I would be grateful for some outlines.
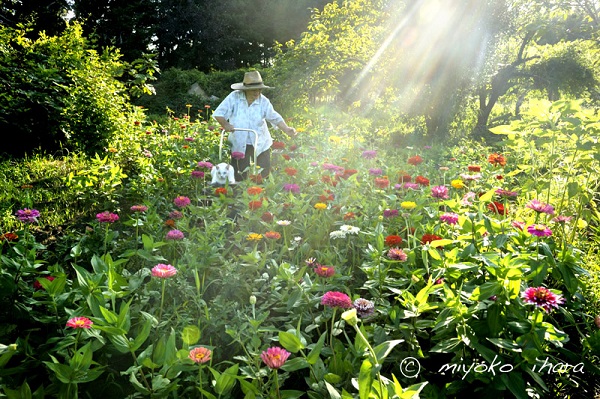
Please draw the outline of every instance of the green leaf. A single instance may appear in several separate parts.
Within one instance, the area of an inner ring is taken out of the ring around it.
[[[326,338],[326,333],[323,333],[316,344],[315,345],[310,352],[307,357],[307,361],[310,365],[314,365],[320,357],[320,353],[324,345],[324,342]]]
[[[497,346],[504,349],[508,350],[512,352],[521,352],[522,350],[521,346],[516,342],[512,340],[500,338],[487,338],[488,340]]]
[[[293,333],[280,331],[279,334],[279,341],[282,346],[289,351],[293,353],[296,353],[305,347],[297,336]]]
[[[237,377],[239,365],[237,363],[227,369],[222,373],[215,373],[216,370],[210,369],[214,376],[216,381],[214,389],[217,394],[227,396],[231,390],[235,387],[237,381]]]
[[[386,341],[378,345],[373,348],[378,362],[383,364],[383,361],[389,354],[394,347],[401,343],[405,340],[400,339],[398,340],[392,340]]]
[[[281,390],[280,393],[282,399],[296,399],[302,397],[305,393],[304,391],[290,390]]]
[[[458,338],[451,338],[441,342],[436,345],[430,350],[431,352],[448,353],[452,351],[454,349],[459,345],[460,345],[462,341]]]
[[[517,399],[527,399],[530,397],[527,395],[526,386],[521,373],[512,373],[502,373],[501,379],[504,384]]]
[[[286,361],[284,365],[280,368],[286,371],[291,372],[302,369],[307,368],[310,366],[306,359],[302,357],[296,357],[296,358]]]
[[[369,399],[370,394],[371,392],[371,388],[373,380],[372,372],[373,366],[369,360],[365,359],[362,363],[360,368],[358,380],[359,390],[359,399]]]
[[[131,351],[135,351],[140,348],[143,343],[145,342],[149,335],[151,330],[152,325],[152,321],[150,319],[146,319],[142,328],[137,334],[131,346]]]

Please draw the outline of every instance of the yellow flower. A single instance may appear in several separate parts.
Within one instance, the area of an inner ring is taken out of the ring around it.
[[[323,203],[316,203],[314,206],[314,208],[319,210],[323,210],[327,208],[327,204]]]
[[[338,144],[342,142],[342,138],[338,136],[330,136],[329,140],[333,143]]]
[[[401,207],[404,209],[411,210],[409,209],[414,209],[417,205],[415,202],[409,201],[405,201],[401,203]]]
[[[463,181],[459,179],[456,179],[451,181],[451,186],[454,188],[459,189],[464,188],[466,187]]]
[[[577,227],[580,229],[585,229],[588,225],[588,224],[585,220],[581,219],[579,219],[577,223]]]
[[[246,240],[251,241],[256,241],[256,242],[260,241],[263,237],[263,235],[255,233],[250,233],[246,238]]]

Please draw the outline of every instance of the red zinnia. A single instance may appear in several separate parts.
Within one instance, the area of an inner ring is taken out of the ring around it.
[[[345,220],[345,221],[354,219],[356,217],[355,213],[351,212],[348,212],[343,215],[343,220]]]
[[[487,207],[489,211],[502,215],[506,215],[507,213],[507,208],[502,203],[495,201],[493,202],[488,204]]]
[[[265,233],[264,236],[269,239],[276,240],[281,238],[281,234],[277,232],[273,231],[269,231]]]
[[[252,196],[261,194],[263,190],[261,187],[256,186],[252,186],[247,189],[247,193]]]
[[[427,233],[422,236],[421,242],[423,245],[429,243],[433,242],[432,241],[440,240],[443,238],[439,236],[434,234]]]
[[[272,148],[275,149],[284,149],[286,146],[284,142],[278,141],[274,141],[272,145]]]
[[[216,195],[214,196],[227,195],[227,189],[224,187],[218,187],[220,188],[216,188],[214,194]]]
[[[425,186],[429,186],[430,182],[429,179],[428,179],[423,176],[420,176],[420,175],[415,178],[415,182],[420,185]]]
[[[263,178],[261,174],[253,174],[249,176],[249,179],[253,182],[257,184],[261,184],[263,182]]]
[[[261,219],[262,220],[265,222],[272,222],[274,218],[274,215],[271,213],[267,211],[262,214]]]
[[[418,155],[416,155],[409,158],[408,161],[409,164],[412,165],[416,166],[423,162],[423,158]]]
[[[262,201],[260,200],[253,200],[255,201],[250,201],[248,204],[250,210],[255,210],[259,209],[262,205]]]
[[[505,157],[500,154],[496,153],[493,153],[488,156],[488,162],[494,166],[504,166],[506,165],[506,161]]]
[[[286,167],[285,169],[285,173],[289,176],[295,176],[297,173],[297,169],[296,169],[292,167]]]
[[[468,171],[471,172],[480,172],[481,170],[481,166],[477,165],[469,165],[468,167]]]
[[[401,237],[397,235],[388,235],[385,239],[385,244],[390,247],[399,246],[402,242],[403,241]]]
[[[412,181],[412,177],[410,175],[403,172],[401,172],[398,181],[400,183],[410,182]]]
[[[18,240],[19,236],[17,234],[10,232],[8,232],[1,235],[0,236],[0,241],[4,242],[5,241],[14,241]]]
[[[390,183],[388,179],[386,178],[375,178],[374,181],[376,187],[380,189],[384,189],[388,187]]]

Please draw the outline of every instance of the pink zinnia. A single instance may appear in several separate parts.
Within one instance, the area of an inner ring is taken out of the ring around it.
[[[336,308],[348,309],[352,307],[352,302],[349,296],[344,293],[335,291],[329,291],[324,294],[321,300],[321,304],[325,306]]]
[[[398,248],[390,248],[387,253],[387,257],[392,260],[405,261],[407,260],[408,256],[402,249]]]
[[[410,189],[415,190],[419,189],[419,184],[410,182],[405,182],[403,186],[404,189]]]
[[[151,272],[154,277],[163,278],[168,278],[172,277],[177,274],[177,269],[173,266],[169,264],[158,264],[152,268]]]
[[[205,347],[197,347],[192,349],[191,349],[188,357],[193,361],[196,363],[201,364],[205,363],[211,360],[212,351],[209,349]]]
[[[539,213],[545,213],[551,215],[553,215],[555,211],[554,212],[554,207],[548,204],[546,204],[536,199],[534,199],[527,204],[526,207],[531,209]]]
[[[567,216],[559,215],[552,219],[553,222],[558,223],[565,223],[569,222],[572,218],[571,216]]]
[[[26,209],[18,210],[16,214],[16,215],[19,220],[25,222],[30,223],[37,222],[37,218],[40,216],[40,212],[38,210],[25,208]]]
[[[175,205],[179,208],[183,208],[189,205],[190,205],[191,201],[188,197],[184,196],[177,196],[173,201]]]
[[[378,168],[370,168],[369,170],[369,174],[373,176],[379,176],[383,174],[383,173],[382,169]]]
[[[106,212],[98,213],[96,216],[97,220],[102,223],[113,223],[119,220],[119,216],[116,214],[105,211]]]
[[[177,220],[183,218],[183,213],[177,210],[176,210],[169,212],[169,218],[172,219]]]
[[[192,179],[193,178],[199,179],[204,178],[205,174],[203,171],[195,170],[191,172]]]
[[[377,155],[377,151],[373,150],[366,150],[362,152],[362,157],[366,159],[374,159]]]
[[[286,361],[290,355],[290,352],[286,351],[286,350],[279,347],[271,347],[262,352],[260,356],[263,361],[269,368],[274,369],[278,369],[283,366]]]
[[[391,218],[395,217],[399,215],[399,211],[395,209],[385,209],[383,213],[383,216],[386,218]]]
[[[545,226],[541,224],[535,224],[527,227],[527,231],[531,234],[536,236],[539,237],[551,236],[552,235],[552,231],[548,228]]]
[[[134,205],[130,207],[130,209],[131,211],[136,213],[139,212],[146,212],[148,209],[148,207],[143,205]]]
[[[296,194],[300,193],[300,187],[296,184],[290,183],[292,184],[285,184],[283,187],[284,191],[290,192]]]
[[[81,328],[88,329],[93,325],[93,323],[89,318],[85,317],[76,317],[69,319],[66,324],[67,327],[69,327],[77,329]]]
[[[525,290],[522,297],[525,302],[536,306],[541,308],[547,312],[550,312],[553,308],[557,308],[559,304],[562,304],[564,300],[561,296],[556,294],[544,287],[530,287]]]
[[[197,164],[199,168],[201,168],[212,169],[213,165],[211,162],[205,161],[201,161]]]
[[[184,235],[180,230],[174,229],[172,230],[171,230],[167,233],[166,238],[168,240],[183,240],[185,236]]]
[[[440,216],[440,220],[446,223],[453,225],[457,223],[458,221],[459,215],[455,213],[450,212],[446,212],[448,213],[445,213]]]
[[[435,186],[431,188],[432,195],[434,198],[443,199],[447,199],[449,198],[448,193],[448,188],[445,186]]]
[[[235,151],[231,153],[231,156],[232,158],[237,160],[245,158],[245,154],[242,152]]]
[[[318,276],[326,278],[332,277],[335,273],[335,271],[334,267],[317,264],[316,265],[313,270]],[[307,262],[308,264],[308,259]]]

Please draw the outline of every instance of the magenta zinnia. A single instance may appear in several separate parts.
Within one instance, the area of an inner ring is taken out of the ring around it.
[[[73,317],[67,321],[66,326],[69,327],[77,329],[83,328],[84,329],[90,329],[93,324],[93,323],[89,318],[85,317]]]
[[[544,311],[549,312],[554,308],[563,303],[564,299],[560,295],[556,294],[548,289],[544,287],[530,287],[525,290],[522,297],[525,302],[536,306],[543,309]]]
[[[459,215],[455,213],[450,212],[446,212],[448,213],[445,213],[440,216],[440,220],[446,223],[453,225],[457,223],[459,218]]]
[[[324,294],[321,300],[321,304],[325,306],[336,308],[348,309],[352,307],[352,302],[349,296],[344,293],[335,291],[329,291]]]
[[[38,210],[25,208],[26,209],[18,210],[16,214],[16,215],[19,220],[25,222],[30,223],[37,222],[37,218],[40,216],[40,212]]]
[[[154,277],[163,278],[169,278],[177,274],[177,269],[173,266],[169,264],[158,264],[152,268],[151,272]]]
[[[173,201],[175,205],[179,208],[183,208],[189,205],[190,205],[191,201],[188,197],[184,196],[177,196]]]
[[[432,197],[440,199],[447,199],[449,198],[448,193],[448,188],[444,186],[435,186],[431,188]]]
[[[552,235],[552,231],[544,225],[540,224],[535,224],[527,227],[527,231],[531,234],[536,236],[539,237],[551,236]]]
[[[269,368],[274,369],[278,369],[283,366],[286,361],[290,355],[290,352],[286,351],[286,350],[279,347],[271,347],[266,350],[262,352],[260,356],[263,361]]]
[[[211,360],[212,351],[209,349],[205,347],[197,347],[192,349],[191,349],[188,357],[193,361],[196,363],[201,364],[205,363]]]
[[[179,230],[175,229],[174,230],[170,230],[166,235],[166,239],[169,240],[183,240],[184,238],[184,233]]]
[[[98,213],[96,216],[97,220],[101,223],[113,223],[119,220],[119,216],[116,214],[105,211],[106,212]]]
[[[551,215],[555,214],[554,207],[548,204],[546,204],[536,199],[534,199],[527,204],[526,207],[531,209],[539,213],[545,213]]]

